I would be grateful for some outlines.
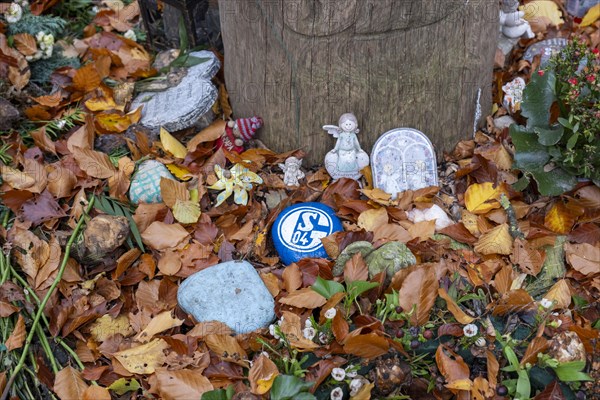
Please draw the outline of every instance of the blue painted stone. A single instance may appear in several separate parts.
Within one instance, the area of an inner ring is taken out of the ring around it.
[[[320,239],[343,229],[341,222],[335,214],[334,210],[324,204],[313,202],[295,204],[283,210],[274,223],[271,231],[274,244],[278,254],[284,264],[288,265],[306,257],[323,258],[328,256]]]
[[[137,171],[131,181],[129,192],[130,201],[135,204],[144,203],[158,203],[162,202],[160,186],[161,177],[172,179],[175,179],[166,167],[161,163],[155,160],[146,160],[140,164]]]
[[[275,305],[273,297],[252,265],[245,261],[229,261],[205,269],[193,274],[183,281],[178,290],[177,297],[179,306],[187,313],[192,315],[199,322],[218,321],[227,325],[237,334],[242,334],[266,327],[275,319],[274,307]]]

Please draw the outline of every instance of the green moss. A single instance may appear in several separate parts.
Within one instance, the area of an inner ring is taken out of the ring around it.
[[[42,31],[46,33],[51,33],[56,38],[65,28],[67,24],[65,20],[59,17],[42,15],[44,16],[38,16],[24,12],[23,17],[18,22],[8,25],[8,35],[14,35],[20,33],[29,33],[35,37],[38,32]]]

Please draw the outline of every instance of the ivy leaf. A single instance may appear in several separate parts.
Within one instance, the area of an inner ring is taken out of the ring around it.
[[[540,143],[533,131],[524,127],[514,124],[510,128],[509,132],[515,147],[514,168],[526,171],[530,171],[546,164],[550,158],[550,156],[545,146]]]
[[[327,299],[329,299],[335,294],[340,292],[344,292],[344,286],[338,282],[327,280],[322,279],[321,277],[317,277],[316,282],[312,285],[312,289]]]
[[[543,167],[539,167],[531,170],[530,171],[538,185],[538,189],[541,194],[545,196],[557,196],[572,189],[578,183],[575,177],[571,175],[561,168],[556,168],[548,172],[544,171]]]
[[[521,105],[521,114],[528,119],[527,124],[527,128],[540,127],[549,127],[550,111],[551,105],[557,100],[555,92],[556,77],[553,71],[547,71],[544,75],[534,74],[523,92],[523,99]]]

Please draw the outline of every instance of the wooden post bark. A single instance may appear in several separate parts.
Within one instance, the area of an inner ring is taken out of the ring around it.
[[[493,62],[498,34],[498,0],[220,0],[219,6],[225,53],[225,76],[232,106],[237,118],[259,114],[266,122],[258,137],[271,148],[279,152],[302,147],[308,154],[306,165],[322,164],[324,155],[333,145],[333,140],[321,127],[325,124],[336,124],[341,114],[352,111],[359,120],[359,140],[367,153],[381,133],[400,126],[417,128],[429,136],[439,152],[451,149],[459,140],[473,136],[475,127],[490,109]]]

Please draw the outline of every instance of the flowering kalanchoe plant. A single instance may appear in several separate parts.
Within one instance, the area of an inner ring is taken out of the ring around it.
[[[548,67],[532,75],[531,79],[523,93],[522,110],[521,114],[527,118],[527,126],[511,125],[510,133],[515,149],[515,168],[523,171],[523,176],[514,188],[522,191],[532,178],[536,180],[540,194],[552,196],[559,195],[572,188],[577,182],[576,177],[590,179],[600,184],[600,52],[575,39],[559,53],[552,58]]]
[[[241,205],[246,205],[248,201],[248,191],[252,190],[253,183],[262,184],[263,180],[256,174],[241,164],[235,164],[229,171],[216,164],[214,168],[218,181],[207,188],[222,191],[217,197],[216,207],[223,203],[228,198],[234,193],[234,203]]]

